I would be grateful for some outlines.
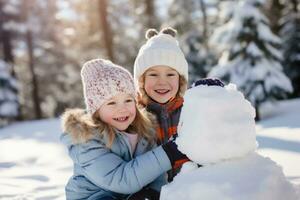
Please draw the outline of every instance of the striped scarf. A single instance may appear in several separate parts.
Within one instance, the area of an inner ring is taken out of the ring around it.
[[[160,144],[165,144],[172,136],[176,136],[177,134],[177,128],[181,111],[183,104],[183,99],[182,97],[179,97],[175,98],[166,104],[160,104],[152,101],[146,107],[148,111],[154,114],[157,118],[158,123],[157,132],[157,143]],[[168,182],[172,181],[174,176],[178,173],[179,169],[182,165],[184,163],[189,160],[186,159],[182,159],[184,160],[180,160],[176,161],[175,165],[174,165],[172,170],[168,171]]]
[[[175,98],[166,104],[160,104],[152,101],[146,107],[148,111],[154,114],[157,118],[158,123],[157,132],[158,144],[163,144],[167,142],[173,135],[177,134],[177,128],[181,111],[181,109],[183,105],[183,99],[182,97],[179,97]]]

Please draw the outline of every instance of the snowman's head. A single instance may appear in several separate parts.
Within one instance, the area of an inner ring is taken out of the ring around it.
[[[187,155],[190,159],[199,164],[216,163],[227,159],[231,159],[244,156],[250,152],[254,152],[257,146],[255,128],[255,111],[250,102],[245,99],[243,94],[237,90],[235,84],[230,84],[224,87],[201,85],[188,89],[184,97],[184,104],[182,110],[178,127],[178,137],[176,141],[179,149]]]

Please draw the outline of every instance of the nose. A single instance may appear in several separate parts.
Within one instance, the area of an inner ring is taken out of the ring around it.
[[[126,112],[127,110],[126,104],[124,103],[119,103],[117,107],[118,112]]]
[[[163,76],[159,76],[157,80],[157,84],[162,85],[166,84],[166,80]]]

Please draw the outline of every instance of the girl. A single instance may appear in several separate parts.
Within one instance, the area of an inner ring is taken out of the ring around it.
[[[155,29],[149,29],[146,33],[147,42],[141,47],[134,63],[134,78],[139,90],[138,97],[139,103],[143,105],[149,111],[157,117],[159,125],[157,131],[158,144],[166,144],[172,136],[176,137],[179,118],[183,104],[183,96],[187,88],[188,76],[188,64],[178,44],[178,42],[175,38],[177,31],[171,28],[165,28],[158,33]],[[178,170],[177,169],[188,159],[183,159],[176,162],[172,170],[168,172],[168,178],[170,182]],[[204,79],[196,82],[196,85],[202,84],[219,85],[220,80],[214,79]]]
[[[175,38],[176,34],[175,30],[171,28],[167,28],[160,31],[160,33],[153,29],[149,29],[146,33],[147,42],[140,49],[134,65],[134,78],[139,90],[138,97],[139,103],[156,116],[159,124],[157,131],[158,144],[165,144],[173,136],[177,134],[177,127],[182,106],[183,106],[183,96],[187,88],[188,74],[188,65],[183,53],[179,47],[178,42]],[[173,170],[168,172],[168,178],[170,182],[175,174],[176,168],[180,167],[186,161],[186,159],[178,161],[173,168],[175,169]]]
[[[67,199],[143,199],[158,199],[160,187],[165,183],[163,173],[170,169],[173,164],[178,160],[185,156],[179,152],[175,143],[171,141],[159,147],[155,147],[156,143],[155,134],[152,128],[151,120],[146,112],[137,108],[135,100],[136,91],[134,86],[133,79],[128,71],[108,61],[100,59],[88,61],[82,68],[81,73],[84,92],[84,97],[87,109],[86,111],[79,109],[73,109],[64,113],[62,117],[63,130],[64,132],[61,137],[62,142],[67,146],[70,156],[74,164],[73,176],[70,178],[66,187],[66,195]]]

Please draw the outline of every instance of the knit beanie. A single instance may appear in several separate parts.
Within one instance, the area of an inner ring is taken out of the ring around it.
[[[104,102],[111,98],[120,93],[126,93],[131,95],[135,98],[136,92],[132,76],[129,71],[122,67],[114,64],[108,60],[100,59],[95,59],[89,61],[84,64],[81,71],[81,75],[83,87],[84,96],[87,112],[93,115],[101,106]]]
[[[147,42],[141,47],[137,56],[135,60],[134,67],[134,78],[137,84],[139,79],[144,73],[147,70],[151,67],[159,65],[164,65],[170,67],[174,69],[188,81],[188,64],[182,51],[179,46],[178,42],[175,37],[177,31],[171,28],[166,28],[158,33],[155,29],[149,29],[146,33]]]

